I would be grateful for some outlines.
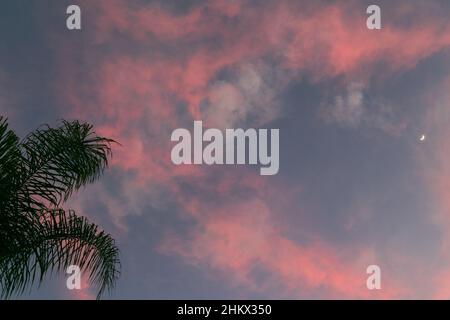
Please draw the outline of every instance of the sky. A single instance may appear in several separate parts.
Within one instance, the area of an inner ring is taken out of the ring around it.
[[[52,0],[4,0],[0,7],[0,114],[8,117],[9,124],[21,138],[42,124],[57,126],[62,119],[86,121],[94,125],[96,133],[118,140],[110,167],[99,181],[79,191],[65,205],[98,224],[115,238],[121,253],[121,276],[109,299],[450,299],[450,161],[450,7],[448,0],[413,1],[336,1],[244,0],[240,1]],[[207,128],[276,128],[280,130],[280,169],[277,175],[261,176],[256,165],[174,165],[171,160],[171,132],[178,128],[192,129],[194,120],[201,120]],[[48,279],[41,288],[19,298],[44,299],[94,299],[95,291],[83,280],[83,290],[67,290],[64,274]],[[66,29],[66,8],[73,3],[81,6],[82,30]],[[381,7],[381,30],[368,30],[366,8],[373,3]],[[381,270],[382,290],[368,290],[366,267],[377,264]]]

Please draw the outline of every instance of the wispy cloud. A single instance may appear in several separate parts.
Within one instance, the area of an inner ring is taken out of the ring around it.
[[[279,1],[253,2],[216,1],[203,3],[178,11],[162,3],[133,3],[114,0],[82,1],[83,7],[96,13],[91,32],[83,34],[84,47],[81,59],[77,50],[72,50],[71,37],[57,37],[54,87],[60,102],[67,106],[64,115],[94,122],[99,133],[117,139],[123,146],[115,148],[113,167],[119,180],[115,189],[106,184],[98,185],[91,196],[104,205],[114,223],[126,234],[128,215],[147,214],[144,208],[164,194],[164,200],[178,210],[174,216],[181,220],[188,219],[194,225],[174,236],[167,225],[167,236],[159,240],[159,250],[165,254],[178,256],[184,261],[220,274],[233,284],[256,292],[276,290],[273,296],[317,297],[386,298],[411,294],[409,284],[395,280],[395,275],[387,275],[389,285],[380,294],[368,292],[365,286],[365,265],[378,256],[372,247],[355,244],[344,246],[310,236],[315,230],[305,232],[305,242],[293,238],[280,226],[287,213],[272,208],[268,193],[275,188],[249,168],[234,168],[226,173],[216,168],[192,166],[174,167],[170,160],[170,133],[174,128],[191,126],[193,120],[202,119],[210,126],[263,126],[288,116],[280,98],[293,82],[306,79],[313,85],[322,86],[320,99],[324,103],[316,109],[331,124],[354,129],[369,127],[399,136],[408,125],[389,102],[369,99],[367,93],[372,83],[412,70],[422,61],[450,46],[450,24],[447,17],[433,14],[436,4],[425,5],[412,26],[389,22],[414,9],[410,2],[392,5],[391,20],[385,19],[382,31],[375,33],[365,28],[365,10],[358,1],[318,2]],[[441,166],[433,180],[445,211],[448,195],[444,151],[440,151]],[[441,125],[439,150],[448,150],[445,125]],[[291,187],[276,179],[279,199],[283,199]],[[303,206],[295,197],[286,207],[290,210]],[[366,222],[355,215],[351,223]],[[84,197],[76,204],[82,209]],[[298,181],[299,189],[306,182]],[[325,86],[332,81],[336,86]]]

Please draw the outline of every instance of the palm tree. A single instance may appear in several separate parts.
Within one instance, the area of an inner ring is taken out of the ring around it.
[[[120,273],[119,252],[112,237],[102,231],[94,224],[89,223],[86,218],[78,216],[72,211],[66,211],[60,208],[73,192],[98,179],[108,165],[113,140],[98,136],[92,131],[93,127],[86,123],[63,121],[61,126],[57,128],[43,126],[30,134],[22,141],[8,127],[7,120],[0,116],[0,298],[9,298],[14,294],[22,294],[25,290],[43,282],[45,276],[54,271],[65,271],[71,264],[79,266],[81,270],[89,272],[89,279],[92,285],[98,289],[98,298],[107,290],[112,289]]]

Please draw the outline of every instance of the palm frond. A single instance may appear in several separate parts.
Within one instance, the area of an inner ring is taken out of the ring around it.
[[[108,165],[113,140],[97,136],[91,125],[84,123],[63,121],[62,126],[55,129],[45,126],[40,128],[28,136],[20,143],[18,138],[8,127],[6,120],[0,116],[0,297],[7,298],[15,293],[20,294],[37,283],[42,283],[45,275],[54,271],[65,271],[70,264],[78,265],[83,271],[89,272],[89,281],[98,288],[98,298],[106,291],[113,287],[120,272],[119,251],[111,236],[103,232],[94,224],[89,223],[86,218],[77,216],[73,211],[67,212],[61,209],[55,209],[73,193],[85,185],[98,179]]]
[[[32,133],[22,142],[24,171],[27,173],[22,178],[18,193],[23,201],[31,201],[28,206],[34,208],[43,208],[47,202],[56,207],[66,200],[75,191],[99,178],[107,166],[111,150],[110,146],[113,140],[97,136],[92,130],[92,125],[76,121],[72,122],[64,121],[62,126],[56,129],[45,126]]]
[[[34,216],[35,220],[30,222],[26,237],[19,237],[20,241],[16,241],[11,247],[8,256],[0,258],[0,283],[3,297],[9,297],[15,293],[20,294],[37,282],[41,283],[48,272],[58,271],[63,272],[71,265],[78,265],[83,272],[90,272],[89,280],[98,290],[98,299],[107,290],[111,290],[120,274],[119,251],[110,235],[100,231],[96,225],[90,223],[86,218],[77,216],[73,211],[66,212],[61,209],[46,211]],[[25,230],[21,229],[20,234]]]
[[[7,120],[0,116],[0,215],[2,211],[4,211],[6,202],[10,199],[12,191],[17,182],[17,172],[20,161],[19,138],[10,130],[8,128]]]

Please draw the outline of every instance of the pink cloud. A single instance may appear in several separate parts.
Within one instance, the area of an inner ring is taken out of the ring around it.
[[[274,69],[282,70],[276,89],[281,92],[292,79],[305,75],[316,81],[343,76],[348,79],[355,78],[366,85],[370,77],[377,76],[378,61],[386,62],[385,72],[397,72],[412,68],[421,60],[450,45],[450,25],[445,18],[434,20],[422,18],[412,27],[397,27],[388,22],[380,33],[366,30],[364,12],[346,11],[351,5],[300,5],[295,1],[280,1],[252,7],[247,3],[219,1],[198,6],[185,13],[175,13],[156,5],[140,6],[121,1],[107,0],[88,4],[97,10],[96,28],[89,39],[90,50],[94,51],[106,44],[110,49],[103,54],[92,54],[94,68],[82,76],[87,83],[79,81],[78,65],[71,62],[72,52],[61,52],[59,84],[61,99],[73,108],[69,116],[89,120],[98,124],[98,132],[118,140],[124,146],[115,148],[114,168],[135,174],[135,178],[126,182],[125,189],[130,192],[157,186],[172,191],[171,197],[198,226],[191,234],[180,237],[169,236],[160,244],[163,252],[177,255],[197,265],[232,274],[229,278],[236,284],[259,290],[265,285],[282,287],[285,294],[299,296],[305,292],[328,291],[328,297],[346,297],[369,298],[374,296],[365,288],[365,268],[362,262],[356,265],[350,260],[352,248],[340,248],[315,240],[304,243],[297,243],[276,227],[279,221],[262,197],[269,188],[265,179],[255,177],[249,169],[230,169],[237,171],[226,176],[214,187],[205,186],[220,197],[216,203],[208,203],[200,194],[192,195],[178,185],[179,178],[200,189],[215,173],[208,167],[185,166],[175,167],[170,160],[170,131],[216,111],[217,103],[224,103],[222,119],[238,113],[238,119],[245,122],[247,113],[232,107],[236,102],[249,101],[258,108],[264,104],[270,107],[277,104],[272,94],[260,103],[239,86],[239,75],[224,83],[219,79],[221,72],[228,71],[235,75],[245,66],[252,65],[270,72],[261,72],[263,83]],[[126,208],[99,191],[99,197],[104,196],[115,218],[126,215]],[[236,198],[233,188],[242,188],[256,194],[255,199],[246,202]],[[401,290],[399,285],[393,285],[375,296],[379,298],[397,297]],[[269,281],[260,285],[254,279],[255,270],[258,266],[271,275]],[[258,123],[263,125],[283,115],[281,111]],[[442,199],[448,198],[446,181],[441,180]],[[126,38],[127,44],[115,43],[117,33]],[[223,91],[228,98],[233,94],[232,102],[221,100]],[[229,201],[230,205],[218,206],[223,197]],[[206,101],[210,102],[205,111],[200,107]],[[358,260],[364,254],[354,254],[353,259]]]
[[[309,296],[322,290],[326,292],[325,296],[329,298],[395,298],[405,291],[396,287],[395,280],[384,280],[384,283],[390,283],[381,292],[369,291],[366,287],[366,271],[367,263],[360,252],[349,254],[347,249],[342,248],[342,252],[328,245],[315,241],[300,244],[286,237],[276,225],[273,214],[261,200],[249,200],[249,201],[226,206],[215,210],[214,216],[203,215],[197,216],[198,226],[187,239],[171,234],[161,243],[160,251],[169,254],[177,254],[195,265],[208,267],[220,271],[222,276],[232,283],[234,287],[243,287],[258,292],[263,292],[270,288],[279,288],[273,294],[273,298],[297,298]],[[208,212],[212,209],[199,202],[189,208],[199,212]],[[258,271],[269,275],[266,279],[257,274]]]

